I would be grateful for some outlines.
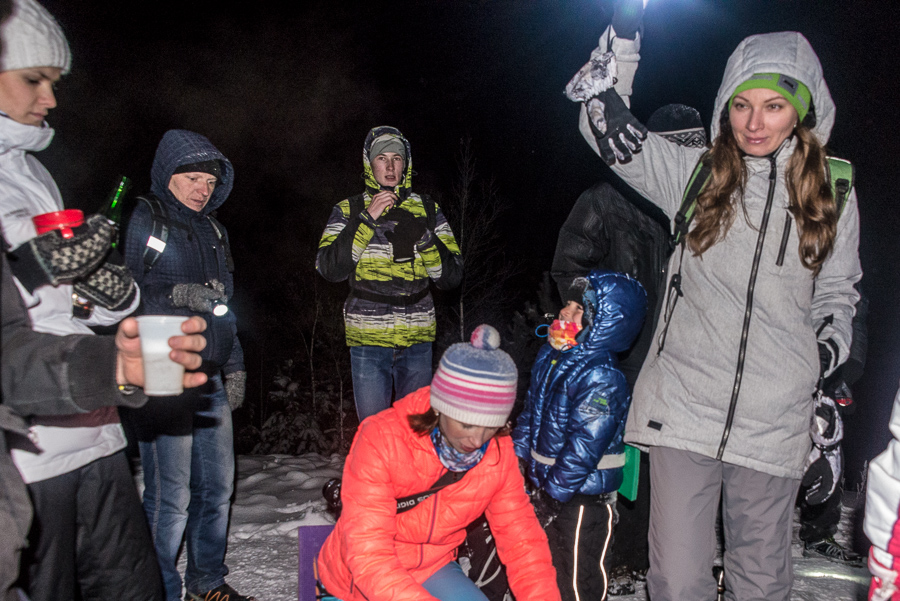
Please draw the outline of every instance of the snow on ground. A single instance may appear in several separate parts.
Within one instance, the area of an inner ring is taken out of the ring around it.
[[[298,573],[298,543],[297,528],[302,525],[331,524],[320,490],[328,479],[340,476],[344,458],[336,454],[330,457],[309,454],[301,456],[271,455],[238,457],[237,494],[233,509],[226,561],[231,571],[227,581],[243,594],[253,595],[260,601],[292,601],[297,599]],[[824,560],[804,558],[796,535],[797,527],[795,523],[795,543],[793,547],[795,579],[792,601],[855,601],[866,597],[869,575],[865,568],[853,569]],[[837,540],[846,541],[850,535],[853,509],[846,507]],[[635,595],[612,598],[622,601],[645,601],[644,585],[640,583]],[[858,505],[856,496],[847,494],[847,505]]]

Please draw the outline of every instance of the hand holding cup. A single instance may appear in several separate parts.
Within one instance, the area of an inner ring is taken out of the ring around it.
[[[206,340],[201,334],[207,327],[206,321],[197,315],[189,318],[175,316],[144,316],[137,318],[128,318],[122,322],[116,335],[116,345],[119,352],[117,359],[117,380],[119,384],[128,384],[144,387],[147,396],[178,394],[184,389],[199,386],[207,382],[207,375],[201,372],[185,372],[185,368],[192,370],[199,368],[201,364],[200,352],[206,347]],[[150,333],[159,331],[139,324],[139,320],[147,322],[143,317],[170,318],[169,329],[156,336]],[[163,365],[163,375],[175,376],[177,382],[163,382],[163,387],[153,381],[158,374],[158,370],[154,370],[154,366]],[[147,361],[156,363],[147,369]],[[151,347],[150,353],[146,350],[148,341]]]

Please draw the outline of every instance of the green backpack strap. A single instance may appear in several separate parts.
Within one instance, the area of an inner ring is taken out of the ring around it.
[[[696,206],[696,201],[710,178],[711,172],[711,160],[709,151],[703,154],[695,167],[684,193],[681,205],[674,219],[674,233],[670,241],[670,251],[674,250],[679,244],[683,243],[688,231]],[[848,161],[834,157],[827,157],[826,167],[839,218],[842,213],[854,184],[855,173],[853,165]]]
[[[693,217],[697,199],[708,181],[711,174],[712,164],[710,152],[706,151],[697,163],[686,187],[680,207],[674,218],[674,233],[670,240],[670,252],[674,251],[675,247],[684,242],[691,221]]]
[[[838,219],[840,217],[855,183],[855,173],[853,165],[848,161],[839,158],[827,156],[826,166],[827,174],[829,178],[836,206]]]

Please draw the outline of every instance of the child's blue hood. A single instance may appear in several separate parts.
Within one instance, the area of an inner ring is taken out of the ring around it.
[[[646,314],[647,306],[647,296],[645,290],[637,280],[628,275],[616,272],[594,270],[587,275],[588,284],[583,297],[583,306],[592,308],[592,321],[587,332],[578,336],[581,340],[580,346],[584,346],[586,350],[605,350],[615,352],[623,352],[629,348],[640,331]]]

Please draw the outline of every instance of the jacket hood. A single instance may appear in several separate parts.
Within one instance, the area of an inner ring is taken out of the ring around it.
[[[175,170],[182,165],[211,160],[219,160],[221,167],[221,176],[207,204],[199,213],[204,216],[217,209],[224,203],[233,187],[234,170],[230,162],[205,136],[186,130],[169,130],[163,136],[158,146],[151,171],[151,190],[160,199],[177,208],[183,206],[174,196],[168,188],[170,180]]]
[[[822,145],[827,144],[835,119],[835,106],[824,78],[822,67],[817,56],[806,38],[798,32],[779,32],[751,36],[743,40],[729,58],[715,102],[711,128],[712,139],[716,139],[720,130],[720,118],[731,96],[737,87],[756,73],[778,73],[792,77],[806,85],[810,90],[817,123],[813,130]]]
[[[594,270],[587,276],[588,284],[583,297],[583,305],[587,312],[592,311],[593,315],[590,327],[579,338],[583,337],[576,349],[581,348],[590,351],[604,350],[614,352],[623,352],[629,348],[641,329],[647,311],[647,295],[642,285],[635,279],[628,275],[616,272]]]
[[[392,190],[401,200],[405,200],[411,192],[412,166],[412,158],[410,144],[400,131],[390,126],[379,126],[370,130],[364,142],[363,155],[363,162],[364,170],[363,175],[367,191],[372,195],[381,190],[381,186],[375,179],[372,169],[369,154],[372,144],[376,139],[385,135],[394,136],[402,142],[406,150],[407,159],[405,164],[403,178],[399,185]]]
[[[36,152],[43,150],[48,147],[54,136],[54,130],[48,126],[45,121],[40,127],[18,123],[0,110],[0,153],[13,149],[18,149],[23,151]]]

